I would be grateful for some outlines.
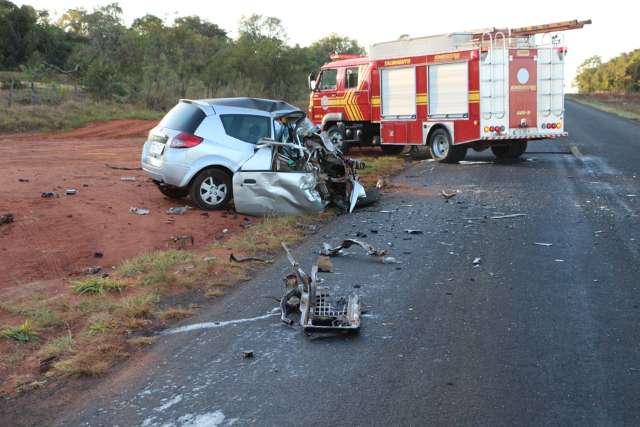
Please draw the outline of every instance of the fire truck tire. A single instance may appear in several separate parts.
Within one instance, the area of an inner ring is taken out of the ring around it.
[[[381,148],[384,154],[391,155],[396,155],[401,154],[405,147],[404,145],[382,145]]]
[[[492,146],[491,149],[496,158],[500,160],[514,160],[519,158],[526,151],[527,147],[527,141],[513,141],[508,144],[510,145],[502,146]]]
[[[466,155],[467,147],[465,146],[453,146],[449,133],[444,128],[440,128],[433,131],[429,141],[429,151],[433,159],[439,162],[446,163],[456,163],[464,159]]]
[[[336,124],[327,128],[326,132],[330,139],[334,144],[337,148],[341,150],[343,154],[347,154],[350,148],[350,144],[344,141],[344,138],[340,130]]]

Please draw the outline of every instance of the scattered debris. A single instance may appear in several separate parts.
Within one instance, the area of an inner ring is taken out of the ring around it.
[[[323,243],[323,248],[320,255],[331,256],[336,256],[340,254],[343,249],[346,249],[354,245],[359,246],[367,251],[368,255],[379,257],[385,256],[386,251],[381,249],[377,249],[368,243],[353,239],[345,239],[339,246],[332,248],[328,243]]]
[[[554,259],[555,262],[564,262],[564,259]]]
[[[41,193],[41,197],[44,198],[50,198],[59,197],[59,195],[57,193],[49,191]]]
[[[13,223],[15,219],[15,215],[12,213],[5,213],[7,214],[0,215],[0,225],[3,225]]]
[[[249,218],[245,217],[240,225],[241,228],[246,229],[247,229],[253,226],[253,224],[251,220]]]
[[[190,246],[194,246],[195,241],[193,236],[191,235],[178,235],[176,236],[171,236],[170,239],[176,245],[178,249],[186,249],[187,245],[190,244]]]
[[[296,312],[300,312],[300,323],[304,331],[346,331],[355,332],[359,331],[360,325],[361,308],[357,295],[350,295],[346,297],[332,297],[328,287],[317,285],[318,264],[313,264],[310,276],[302,269],[291,253],[286,244],[282,242],[283,247],[292,266],[295,274],[286,276],[285,285],[285,292],[280,302],[281,314],[281,320],[290,326],[295,322],[288,317]]]
[[[253,358],[254,354],[254,352],[250,350],[246,350],[244,351],[243,352],[243,358],[247,359],[252,358]]]
[[[18,181],[22,183],[30,182],[30,180],[29,179],[19,178]]]
[[[122,181],[129,182],[133,182],[137,181],[137,178],[134,176],[124,176],[119,179]]]
[[[328,256],[323,255],[319,256],[316,263],[318,266],[318,271],[321,272],[333,272],[333,265],[331,261],[329,256]]]
[[[376,188],[378,189],[382,189],[386,184],[385,180],[383,176],[379,176],[377,181],[376,184]]]
[[[481,258],[480,257],[476,257],[473,261],[473,262],[474,267],[476,267],[480,266],[481,262]]]
[[[542,246],[547,247],[553,246],[553,244],[551,243],[538,242],[534,242],[534,245]]]
[[[448,202],[448,200],[454,197],[458,194],[458,191],[452,192],[447,192],[444,190],[442,190],[441,193],[442,197]]]
[[[83,271],[84,274],[90,275],[94,275],[98,274],[102,272],[102,267],[100,266],[92,266],[85,268]]]
[[[73,188],[68,188],[70,189],[66,189],[65,194],[68,195],[76,195],[77,193],[77,189]]]
[[[414,235],[423,234],[423,230],[415,229],[404,229],[405,233]]]
[[[135,170],[142,170],[142,168],[140,167],[131,167],[115,166],[107,164],[105,164],[105,166],[111,169],[118,170],[134,171]]]
[[[215,261],[218,258],[215,256],[205,256],[203,259],[203,261],[208,263],[211,262]]]
[[[95,251],[97,252],[94,252],[94,257],[97,258],[101,258],[105,255],[101,252],[99,251]]]
[[[185,206],[181,207],[172,207],[167,210],[166,213],[170,215],[183,215],[191,208],[188,206]]]
[[[130,213],[137,215],[148,215],[150,212],[150,210],[146,208],[132,207],[129,210]]]
[[[386,256],[381,258],[383,264],[400,264],[402,263],[395,258],[395,257],[390,256]]]
[[[245,262],[252,262],[252,261],[265,263],[269,264],[273,263],[273,260],[257,257],[247,256],[249,257],[236,256],[235,254],[231,253],[228,259],[232,262],[242,263]]]
[[[490,219],[505,219],[521,217],[528,216],[528,214],[520,213],[514,213],[516,214],[499,215],[495,216],[491,216]]]

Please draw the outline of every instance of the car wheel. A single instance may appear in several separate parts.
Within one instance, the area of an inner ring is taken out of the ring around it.
[[[437,161],[444,163],[456,163],[464,159],[466,155],[467,147],[459,146],[454,146],[448,132],[444,129],[440,128],[433,131],[430,138],[429,145],[429,150],[432,158]]]
[[[492,146],[491,150],[498,160],[513,160],[517,159],[526,152],[527,146],[527,141],[511,141],[506,145]]]
[[[327,129],[327,135],[332,142],[343,154],[347,154],[350,148],[350,144],[344,141],[344,138],[340,130],[337,125],[333,125]]]
[[[165,184],[160,183],[156,183],[159,190],[162,194],[168,198],[173,199],[178,199],[186,197],[189,193],[189,189],[187,188],[176,187]]]
[[[227,206],[232,195],[232,184],[231,177],[225,172],[219,169],[205,169],[197,174],[192,182],[190,190],[190,196],[193,202],[200,208],[206,210],[216,210],[223,209]]]
[[[396,155],[401,154],[405,147],[404,145],[382,145],[381,148],[384,154],[391,155]]]

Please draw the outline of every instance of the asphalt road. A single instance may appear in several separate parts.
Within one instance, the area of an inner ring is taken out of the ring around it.
[[[395,181],[406,188],[385,198],[378,206],[341,218],[293,251],[307,268],[324,240],[335,243],[357,232],[366,233],[368,242],[388,249],[402,264],[383,264],[355,249],[333,260],[336,272],[321,275],[338,293],[358,292],[367,309],[360,335],[349,337],[307,337],[297,328],[285,327],[272,312],[276,305],[264,295],[279,296],[288,265],[284,258],[184,325],[219,322],[161,337],[146,362],[122,379],[106,382],[78,408],[72,408],[58,421],[59,425],[123,426],[290,425],[640,425],[640,170],[640,124],[568,102],[566,123],[571,136],[566,141],[532,143],[523,163],[495,164],[489,153],[470,153],[466,164],[442,165],[424,161],[412,167]],[[462,191],[447,203],[437,194],[443,189]],[[527,216],[494,220],[490,217],[517,212]],[[254,350],[253,359],[242,359],[243,350]],[[424,234],[408,235],[404,229],[422,229]]]

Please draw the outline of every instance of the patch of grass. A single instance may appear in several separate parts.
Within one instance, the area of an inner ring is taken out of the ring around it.
[[[26,320],[23,324],[13,327],[5,328],[1,333],[4,337],[15,340],[22,343],[26,343],[35,339],[37,336],[36,332],[32,328],[30,320]]]
[[[69,100],[57,105],[23,105],[15,104],[11,107],[7,107],[5,103],[0,104],[0,132],[50,131],[76,128],[91,122],[118,119],[160,119],[163,113],[132,105],[109,102],[75,101]]]
[[[193,310],[180,307],[172,307],[161,311],[157,315],[163,322],[181,320],[188,317],[189,317],[193,314]]]
[[[158,251],[143,255],[124,262],[118,268],[118,273],[124,277],[131,277],[142,274],[152,272],[156,274],[165,274],[171,269],[180,264],[190,262],[195,259],[195,255],[191,252],[180,250],[168,250],[166,251]]]
[[[143,319],[147,319],[153,317],[154,305],[158,300],[159,296],[152,293],[146,293],[130,296],[125,298],[120,301],[115,312],[116,317],[122,319],[130,319],[134,318]]]
[[[358,173],[363,182],[368,185],[374,185],[379,176],[388,176],[393,175],[405,168],[405,163],[404,159],[398,156],[378,156],[365,159],[366,166],[365,169],[359,170]]]
[[[608,94],[595,94],[591,95],[579,94],[567,94],[567,98],[603,111],[615,114],[622,117],[635,120],[640,120],[640,96],[631,96]]]
[[[114,361],[127,357],[128,353],[125,348],[124,344],[114,339],[98,343],[89,350],[78,348],[72,356],[58,362],[53,365],[54,370],[63,375],[82,377],[91,377],[100,376],[106,373],[110,368]]]
[[[149,346],[155,342],[156,338],[156,337],[145,336],[142,336],[138,337],[130,338],[127,342],[131,345],[135,347],[141,348]]]
[[[224,295],[224,291],[222,289],[218,288],[214,288],[207,291],[206,290],[205,296],[208,298],[213,298],[220,297]]]
[[[73,338],[70,334],[66,334],[61,336],[52,338],[48,340],[44,347],[39,352],[41,358],[46,358],[54,356],[58,357],[64,354],[72,352],[74,350],[75,342]]]
[[[260,223],[256,224],[247,232],[240,233],[232,237],[225,242],[216,244],[213,246],[220,248],[232,247],[236,253],[252,255],[261,254],[269,254],[280,250],[280,242],[285,241],[292,242],[300,239],[302,233],[295,225],[310,219],[313,215],[307,215],[303,217],[290,215],[288,216],[266,216]]]
[[[101,294],[107,291],[116,291],[120,292],[125,288],[125,284],[112,278],[92,277],[90,278],[72,281],[72,288],[76,293],[83,294],[87,293],[92,294]]]

